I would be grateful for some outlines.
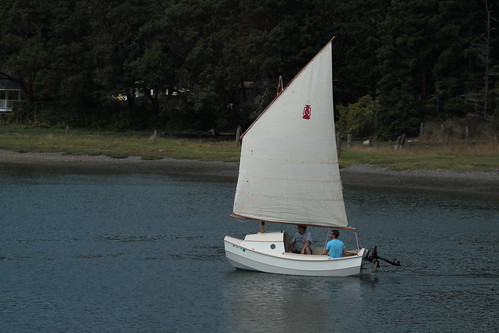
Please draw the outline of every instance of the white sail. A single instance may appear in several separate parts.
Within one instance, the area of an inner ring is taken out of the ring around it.
[[[337,157],[333,108],[332,73],[332,46],[330,41],[307,65],[251,126],[243,137],[242,142],[239,174],[234,205],[234,213],[243,217],[267,221],[297,224],[346,227],[348,224],[345,211]]]

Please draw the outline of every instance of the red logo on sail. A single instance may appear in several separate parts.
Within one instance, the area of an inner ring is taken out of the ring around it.
[[[310,119],[311,113],[311,105],[307,104],[304,106],[303,113],[303,119]]]

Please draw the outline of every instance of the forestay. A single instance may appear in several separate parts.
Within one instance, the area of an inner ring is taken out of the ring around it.
[[[242,140],[240,167],[233,212],[243,217],[267,221],[296,224],[345,227],[348,225],[343,201],[342,186],[339,174],[334,124],[332,78],[332,46],[330,41],[290,83],[286,88],[267,108],[245,133]]]

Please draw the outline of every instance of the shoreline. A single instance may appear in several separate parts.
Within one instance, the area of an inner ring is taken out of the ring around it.
[[[168,158],[157,160],[144,160],[136,156],[120,159],[104,156],[70,155],[59,153],[21,153],[4,150],[0,150],[0,171],[7,168],[31,169],[35,168],[55,171],[106,172],[153,173],[224,177],[237,179],[238,163],[217,161],[209,162],[194,160],[180,160]],[[417,190],[423,190],[485,194],[499,197],[499,173],[487,173],[469,172],[463,173],[451,171],[433,170],[394,171],[368,165],[354,165],[340,170],[343,184],[347,186],[354,186]]]

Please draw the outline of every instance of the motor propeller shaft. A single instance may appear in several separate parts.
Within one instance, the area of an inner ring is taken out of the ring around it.
[[[378,256],[377,258],[382,260],[395,266],[401,266],[400,262],[399,261],[395,259],[393,260],[389,260],[385,258],[380,257]]]

